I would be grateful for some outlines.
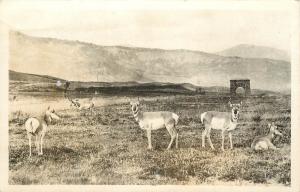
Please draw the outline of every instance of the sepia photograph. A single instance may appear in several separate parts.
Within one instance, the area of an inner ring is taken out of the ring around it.
[[[299,6],[297,1],[254,3],[250,1],[237,5],[232,1],[217,1],[210,3],[179,1],[161,3],[148,1],[126,3],[117,1],[113,2],[43,1],[0,1],[1,36],[6,38],[1,55],[6,55],[7,67],[0,73],[6,73],[7,81],[2,83],[7,89],[7,110],[2,121],[7,139],[0,141],[7,147],[1,153],[7,157],[7,186],[31,187],[46,186],[45,190],[57,185],[81,187],[88,186],[120,186],[147,186],[171,186],[187,186],[212,186],[253,187],[278,187],[282,190],[291,190],[293,185],[292,173],[294,153],[292,148],[296,118],[292,96],[296,96],[297,79],[292,75],[299,74],[295,65],[299,64],[298,50],[293,50],[295,27],[300,25],[295,13],[295,7]],[[298,61],[292,65],[294,57]]]

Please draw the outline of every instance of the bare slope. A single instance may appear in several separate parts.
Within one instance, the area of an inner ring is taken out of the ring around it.
[[[290,89],[290,64],[286,61],[266,59],[254,59],[230,57],[226,57],[197,51],[179,50],[170,50],[139,48],[132,48],[116,46],[102,46],[74,41],[69,41],[46,38],[40,38],[32,37],[16,32],[11,32],[10,37],[10,69],[28,73],[45,74],[75,81],[83,81],[122,82],[128,81],[147,82],[191,83],[196,85],[207,86],[229,86],[229,80],[236,78],[250,78],[252,88],[264,89],[277,91]]]
[[[290,61],[290,57],[285,51],[273,48],[262,46],[251,45],[245,44],[240,44],[240,45],[227,49],[217,53],[218,54],[224,56],[233,56],[247,58],[265,58],[279,60]]]
[[[40,83],[44,82],[47,83],[54,83],[58,81],[64,82],[65,80],[58,78],[50,76],[44,75],[31,74],[18,72],[10,70],[9,71],[9,79],[15,81],[26,81]]]

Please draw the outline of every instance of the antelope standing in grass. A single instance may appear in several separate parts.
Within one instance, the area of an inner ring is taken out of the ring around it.
[[[148,142],[148,149],[152,150],[151,136],[151,132],[152,130],[156,130],[164,128],[166,128],[169,133],[171,137],[171,140],[167,148],[168,151],[171,147],[174,140],[175,138],[176,140],[176,148],[178,148],[178,133],[176,129],[176,126],[178,122],[179,117],[177,114],[170,112],[165,111],[149,112],[142,112],[139,107],[140,104],[138,100],[137,102],[130,102],[133,115],[135,119],[138,123],[141,129],[146,130],[147,134]]]
[[[55,113],[55,111],[50,109],[50,107],[48,107],[48,108],[44,114],[40,117],[31,117],[27,119],[25,123],[25,127],[29,141],[29,156],[31,157],[32,154],[31,149],[31,137],[34,136],[35,136],[35,140],[36,148],[38,152],[38,155],[42,155],[43,153],[43,140],[47,130],[48,124],[49,126],[53,119],[59,120],[59,116]]]
[[[275,135],[283,136],[277,129],[277,127],[273,121],[271,125],[270,122],[268,125],[269,129],[269,133],[267,135],[263,136],[256,137],[253,141],[250,147],[256,151],[261,150],[266,150],[271,149],[275,150],[279,149],[275,146],[274,145],[271,140],[273,139]]]
[[[205,125],[205,129],[202,133],[202,147],[205,147],[205,137],[207,137],[211,148],[214,150],[214,147],[211,141],[210,135],[211,129],[221,130],[222,140],[222,144],[221,148],[223,152],[224,150],[224,144],[225,132],[228,132],[228,134],[230,142],[230,148],[233,149],[232,136],[232,131],[236,129],[239,117],[240,106],[242,105],[242,102],[241,102],[237,104],[232,104],[230,100],[228,104],[231,108],[231,112],[208,111],[201,114],[201,122]]]

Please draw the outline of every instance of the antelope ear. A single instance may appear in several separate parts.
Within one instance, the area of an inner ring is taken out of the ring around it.
[[[268,125],[269,129],[271,126],[271,124],[269,122]]]
[[[241,100],[240,104],[241,106],[243,102]]]
[[[50,110],[50,106],[48,106],[47,110]]]

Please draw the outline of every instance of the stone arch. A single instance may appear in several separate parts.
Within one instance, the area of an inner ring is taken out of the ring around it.
[[[236,80],[230,80],[230,93],[232,96],[239,95],[238,93],[237,95],[237,89],[239,88],[243,88],[244,90],[244,95],[247,96],[245,95],[250,95],[251,93],[250,84],[250,80],[248,79],[238,79]]]

